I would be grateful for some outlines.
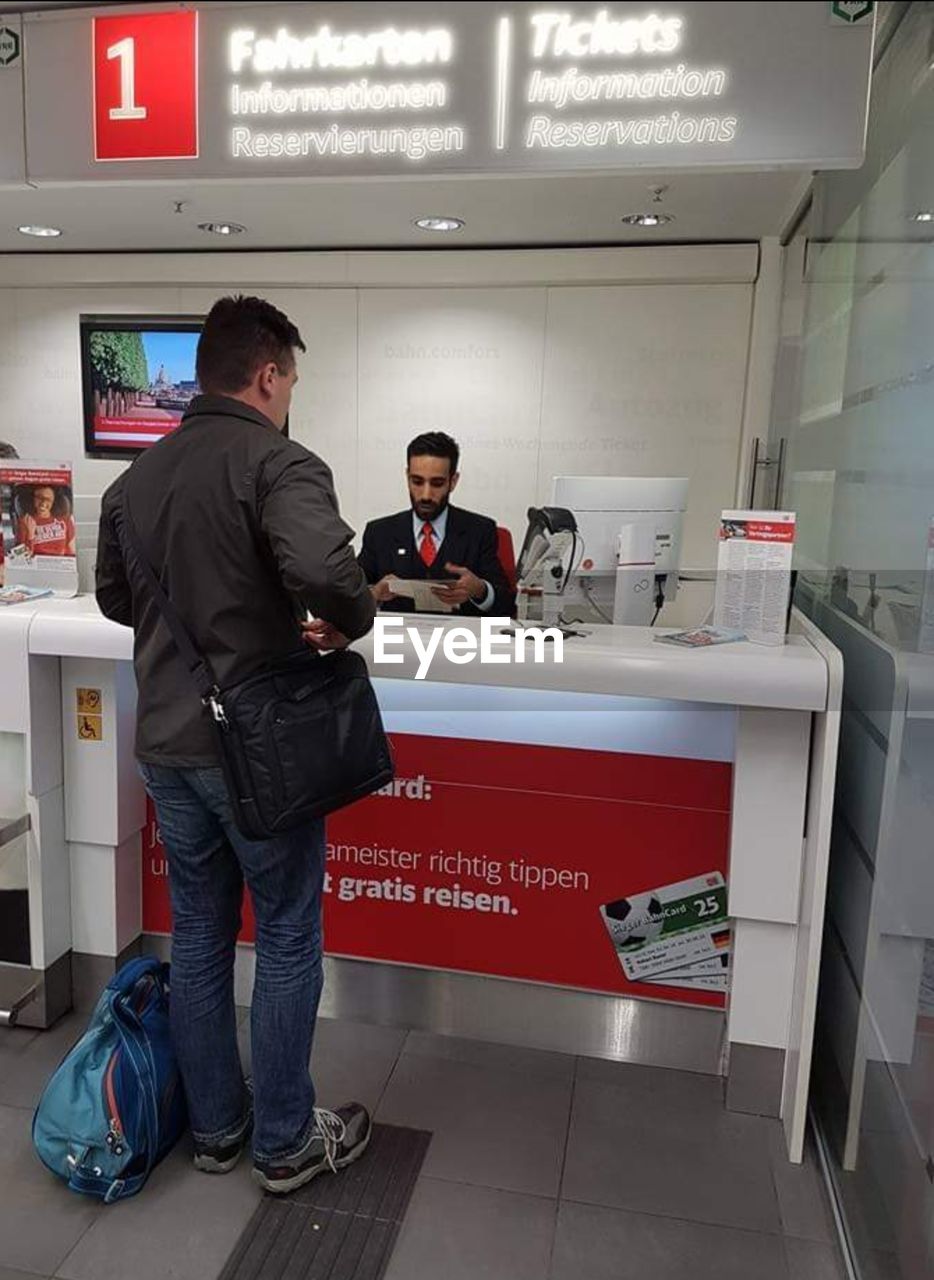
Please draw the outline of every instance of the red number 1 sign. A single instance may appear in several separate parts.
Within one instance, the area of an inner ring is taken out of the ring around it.
[[[198,16],[195,10],[94,18],[93,24],[94,112],[94,152],[96,161],[192,158],[198,156]]]

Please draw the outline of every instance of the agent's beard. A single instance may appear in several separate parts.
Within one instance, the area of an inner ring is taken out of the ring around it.
[[[434,522],[448,506],[449,500],[449,494],[442,499],[438,500],[425,500],[417,501],[411,498],[411,505],[416,515],[421,521]]]

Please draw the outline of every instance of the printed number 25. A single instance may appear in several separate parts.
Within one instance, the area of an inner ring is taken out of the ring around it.
[[[699,918],[703,919],[718,914],[720,909],[718,899],[709,895],[706,899],[702,898],[695,900],[695,905]]]
[[[110,120],[141,120],[147,118],[147,108],[135,104],[135,40],[130,36],[107,48],[107,60],[119,59],[121,64],[121,100],[119,106],[110,108],[109,114]]]

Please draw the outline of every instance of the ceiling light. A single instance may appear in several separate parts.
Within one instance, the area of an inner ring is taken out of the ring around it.
[[[28,224],[18,226],[18,231],[22,234],[34,237],[43,238],[52,238],[59,237],[62,233],[60,229],[54,227],[41,225],[32,225]]]
[[[246,227],[240,224],[233,222],[206,222],[198,224],[199,229],[205,232],[223,236],[237,235],[246,231]]]
[[[460,230],[465,224],[464,220],[453,216],[429,216],[416,219],[413,224],[421,230],[436,232],[452,232]]]
[[[625,225],[643,227],[655,227],[667,224],[674,220],[673,215],[660,212],[649,212],[645,213],[631,214],[623,216],[621,220]]]
[[[934,222],[934,211],[930,210],[921,210],[908,215],[909,220],[918,223],[929,223]]]

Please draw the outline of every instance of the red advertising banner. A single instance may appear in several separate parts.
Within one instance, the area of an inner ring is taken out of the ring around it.
[[[395,734],[397,777],[391,787],[329,818],[325,916],[327,954],[498,976],[589,990],[721,1006],[727,985],[730,941],[725,882],[728,851],[731,765],[721,762]],[[152,819],[144,849],[144,930],[157,933],[170,930],[166,864]],[[253,915],[246,913],[242,941],[253,941]]]
[[[193,10],[97,17],[93,20],[94,116],[94,153],[96,161],[192,158],[198,157],[198,13]]]

